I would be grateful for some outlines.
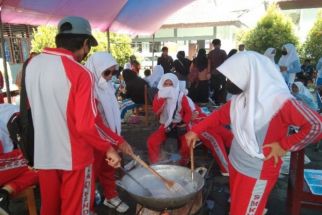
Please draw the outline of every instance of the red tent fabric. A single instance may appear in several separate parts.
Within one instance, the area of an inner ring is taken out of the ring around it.
[[[84,17],[88,19],[94,29],[105,31],[109,28],[113,32],[133,34],[152,34],[160,28],[164,20],[168,18],[173,13],[194,0],[177,0],[179,1],[167,0],[158,1],[150,0],[1,0],[1,5],[2,21],[5,23],[20,24],[41,25],[45,24],[56,25],[62,17],[71,15]]]

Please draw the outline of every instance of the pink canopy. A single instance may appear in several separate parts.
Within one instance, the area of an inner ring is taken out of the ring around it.
[[[84,17],[88,19],[94,29],[105,31],[109,28],[113,32],[133,34],[152,34],[160,28],[164,21],[173,13],[194,0],[182,0],[178,1],[168,0],[157,1],[151,0],[4,0],[0,0],[2,15],[2,21],[5,23],[20,24],[41,25],[45,24],[56,25],[62,17],[71,15]]]

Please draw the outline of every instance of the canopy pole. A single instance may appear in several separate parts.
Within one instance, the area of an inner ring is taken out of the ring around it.
[[[3,29],[2,16],[2,6],[0,6],[0,33],[1,45],[1,49],[3,60],[4,73],[6,86],[6,91],[8,103],[11,103],[10,87],[9,80],[7,65],[7,61],[5,51],[5,45]]]
[[[150,69],[153,69],[154,65],[154,61],[155,47],[155,34],[153,34],[152,39],[152,68]]]
[[[111,53],[110,40],[110,30],[108,27],[107,32],[107,48],[109,53]]]

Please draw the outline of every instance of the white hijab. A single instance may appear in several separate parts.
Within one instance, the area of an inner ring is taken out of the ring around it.
[[[317,80],[320,78],[322,78],[322,66],[321,66],[317,73]],[[322,57],[321,57],[318,62],[318,63],[322,64]]]
[[[157,65],[155,66],[154,67],[152,73],[149,77],[146,78],[146,80],[148,83],[150,87],[152,87],[156,88],[161,78],[164,74],[164,70],[162,66],[161,65]]]
[[[294,45],[290,43],[283,45],[283,48],[285,48],[287,52],[287,55],[282,55],[279,61],[278,65],[281,66],[285,66],[288,68],[292,63],[296,61],[300,62],[298,54]],[[286,76],[287,77],[286,80],[288,84],[290,84],[294,82],[296,75],[295,73],[291,73]]]
[[[275,61],[276,49],[275,48],[269,48],[264,52],[264,56],[268,57],[275,65]]]
[[[309,98],[313,101],[314,101],[314,100],[313,96],[310,92],[304,85],[302,82],[294,82],[294,84],[298,87],[299,91],[298,93],[304,95]]]
[[[267,126],[274,115],[278,112],[287,99],[293,98],[281,74],[276,68],[274,64],[266,57],[256,52],[250,51],[246,51],[234,55],[228,59],[219,67],[217,69],[243,91],[242,93],[232,98],[231,103],[230,114],[233,134],[236,140],[246,153],[253,157],[264,159],[264,156],[256,137],[256,132],[261,130],[265,126]]]
[[[115,90],[111,80],[107,81],[102,77],[102,73],[107,69],[118,64],[116,61],[112,56],[112,55],[106,52],[97,52],[90,56],[85,65],[89,69],[93,75],[95,80],[95,93],[96,97],[100,102],[102,106],[104,114],[105,119],[107,122],[111,130],[119,134],[121,133],[121,126],[120,111],[118,102],[115,95]]]
[[[164,126],[164,127],[168,127],[171,123],[173,120],[173,115],[176,108],[178,102],[178,109],[176,110],[179,110],[180,97],[182,100],[183,93],[180,93],[179,82],[177,76],[171,73],[167,73],[162,76],[158,86],[159,91],[158,92],[158,97],[160,98],[164,98],[166,99],[166,103],[160,116],[160,123],[165,125]],[[166,80],[171,80],[174,86],[170,87],[163,87],[163,85]],[[175,119],[179,121],[182,121],[178,118],[177,113]]]
[[[283,44],[283,48],[285,48],[287,52],[287,54],[286,55],[282,55],[280,59],[279,58],[279,63],[277,63],[281,66],[284,66],[289,67],[289,65],[293,63],[295,60],[299,61],[299,57],[295,47],[293,44],[289,43],[288,43],[284,45]]]

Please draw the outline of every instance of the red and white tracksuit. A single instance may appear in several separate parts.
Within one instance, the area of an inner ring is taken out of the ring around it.
[[[150,135],[147,141],[148,152],[150,161],[151,163],[155,163],[159,161],[160,150],[161,144],[163,144],[167,137],[166,135],[165,128],[163,124],[161,124],[158,130],[157,130]],[[183,122],[187,125],[189,124],[192,116],[192,112],[187,98],[186,96],[183,96],[181,101],[177,101],[182,103],[179,105],[177,111],[180,115]],[[190,152],[188,145],[187,145],[185,137],[182,135],[179,139],[180,143],[180,147],[181,159],[182,163],[186,163],[189,159],[189,150]],[[153,101],[153,110],[158,116],[162,112],[165,105],[166,99],[162,98],[158,98],[158,95],[156,95]]]
[[[102,151],[95,150],[94,153],[94,169],[95,179],[99,181],[103,189],[105,198],[107,199],[111,199],[117,196],[118,194],[116,189],[115,176],[115,168],[111,167],[107,162],[105,153],[101,152]],[[100,135],[101,135],[106,138],[110,136],[111,137],[115,140],[117,140],[118,145],[113,145],[113,147],[117,150],[118,146],[125,140],[115,132],[111,133],[110,132],[111,130],[106,127],[104,123],[102,115],[101,114],[98,118],[97,124],[99,125],[100,129]]]
[[[48,215],[55,215],[59,214],[63,215],[90,214],[93,205],[94,189],[94,178],[92,166],[94,159],[94,149],[107,153],[112,144],[118,144],[117,140],[113,139],[113,131],[105,132],[109,135],[104,137],[99,134],[98,115],[93,93],[93,85],[91,73],[83,66],[76,61],[70,51],[63,49],[51,49],[47,48],[39,55],[31,59],[26,69],[26,89],[32,113],[35,135],[35,150],[34,165],[39,171],[40,188],[42,201],[41,214]]]
[[[220,169],[221,173],[229,173],[227,148],[230,148],[231,143],[233,138],[233,134],[230,130],[223,126],[218,126],[213,128],[209,128],[204,132],[203,132],[198,136],[201,141],[210,151],[212,155],[216,161]],[[197,119],[193,121],[193,125],[196,124],[206,117],[206,115],[202,113],[199,107],[196,107],[196,110],[200,113]]]
[[[37,172],[33,170],[28,167],[27,162],[24,158],[22,153],[18,148],[10,152],[3,153],[2,146],[2,142],[0,138],[0,188],[6,185],[10,186],[13,190],[13,195],[18,194],[25,189],[30,186],[36,185],[38,182],[38,177]]]
[[[208,129],[200,135],[199,134],[200,139],[205,145],[209,149],[216,160],[220,168],[223,173],[228,173],[228,160],[227,153],[225,148],[225,144],[229,145],[231,141],[232,137],[231,133],[223,127],[222,128],[218,126],[218,128],[212,129]],[[155,163],[159,161],[160,148],[161,144],[165,141],[167,137],[165,131],[164,125],[161,125],[158,130],[151,134],[147,141],[148,147],[149,156],[151,163]],[[203,115],[198,107],[197,108],[199,115],[195,121],[191,122],[192,114],[192,110],[188,100],[188,96],[183,96],[181,102],[181,108],[178,110],[183,122],[187,125],[187,130],[189,130],[190,124],[197,122],[202,118],[206,116]],[[185,139],[184,136],[179,137],[181,145],[180,151],[182,158],[182,163],[186,163],[189,159],[190,151]],[[165,99],[159,98],[156,96],[153,102],[153,109],[157,114],[162,112],[162,108],[164,107]]]
[[[13,195],[17,194],[25,189],[30,186],[34,185],[38,183],[38,176],[36,172],[28,167],[27,161],[24,157],[20,149],[14,149],[14,145],[10,137],[7,125],[12,116],[13,116],[19,111],[19,107],[15,105],[7,104],[1,104],[0,107],[0,188],[8,184],[13,190]]]
[[[254,157],[249,156],[233,138],[229,156],[229,164],[230,184],[231,198],[230,215],[262,215],[269,195],[277,180],[282,162],[281,158],[275,168],[274,164],[274,159],[264,160]],[[322,137],[322,117],[308,108],[298,101],[292,99],[287,101],[271,120],[265,129],[257,136],[262,142],[262,146],[276,141],[280,143],[281,147],[285,150],[296,151],[302,149],[307,145],[321,139]],[[204,120],[190,129],[195,133],[200,134],[204,131],[210,128],[214,128],[220,125],[225,125],[230,124],[230,101],[216,111]],[[288,126],[294,125],[300,128],[299,132],[288,136]],[[270,153],[270,148],[264,148],[263,153],[265,157]]]

